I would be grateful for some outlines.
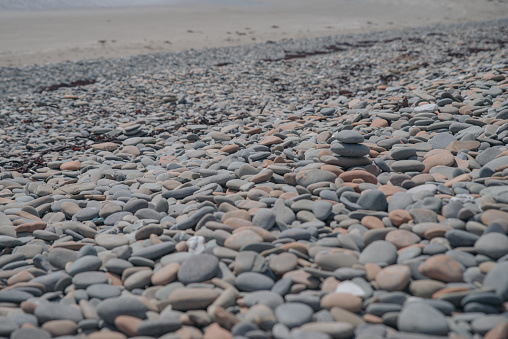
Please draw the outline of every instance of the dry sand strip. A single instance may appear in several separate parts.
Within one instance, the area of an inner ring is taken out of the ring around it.
[[[0,336],[15,339],[33,338],[98,339],[152,338],[399,339],[505,339],[508,331],[508,99],[507,20],[458,25],[187,51],[178,53],[17,68],[0,68],[4,92],[0,99]],[[80,79],[87,74],[96,78],[33,90],[56,79]]]
[[[93,58],[105,58],[159,52],[177,51],[193,48],[228,46],[258,42],[275,41],[291,38],[298,38],[430,25],[496,19],[508,16],[508,3],[504,0],[487,1],[461,0],[360,0],[356,1],[338,0],[255,0],[238,5],[212,4],[206,3],[176,4],[171,6],[101,9],[34,11],[0,11],[0,66],[19,66],[27,64],[39,64]]]

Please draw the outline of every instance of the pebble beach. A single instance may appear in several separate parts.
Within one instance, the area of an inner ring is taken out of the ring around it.
[[[508,19],[283,41],[96,60],[88,60],[21,67],[0,67],[0,338],[37,338],[296,339],[507,339],[508,331]]]

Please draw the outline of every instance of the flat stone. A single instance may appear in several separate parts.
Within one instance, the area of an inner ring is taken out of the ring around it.
[[[267,276],[260,273],[252,272],[245,272],[237,276],[235,280],[235,286],[241,291],[250,292],[264,290],[269,290],[273,287],[274,283],[272,279]]]
[[[436,255],[426,260],[423,264],[419,266],[419,272],[424,275],[430,278],[445,282],[458,282],[462,281],[462,267],[458,262],[444,254],[439,254],[441,255]]]
[[[449,327],[444,314],[443,314],[428,304],[420,302],[410,302],[404,306],[397,320],[397,326],[400,331],[415,333],[419,333],[431,335],[447,335],[449,331]],[[432,323],[432,327],[428,325]]]
[[[354,157],[361,157],[369,154],[370,150],[367,146],[360,144],[352,143],[348,143],[342,142],[344,143],[332,143],[330,147],[331,151],[341,156]]]
[[[95,236],[95,240],[96,244],[105,248],[108,250],[111,250],[117,247],[123,246],[129,244],[129,239],[123,235],[117,234],[119,235],[111,234],[98,234]]]
[[[337,177],[337,175],[331,172],[317,169],[306,171],[301,171],[297,174],[296,178],[298,185],[306,187],[312,184],[320,182],[334,182]]]
[[[141,257],[153,260],[164,256],[174,251],[176,245],[172,242],[164,242],[152,245],[134,251],[132,255]]]
[[[219,260],[215,256],[208,254],[200,254],[193,256],[183,262],[180,267],[177,276],[179,281],[185,284],[188,284],[196,282],[202,282],[213,278],[216,274],[219,268]]]
[[[483,254],[492,258],[497,259],[503,256],[508,253],[508,236],[501,233],[488,233],[481,236],[474,244],[475,251],[480,254]]]
[[[394,265],[383,268],[376,276],[376,282],[380,289],[388,291],[400,291],[404,290],[409,283],[411,275],[411,272],[409,266],[403,265]]]
[[[334,137],[340,142],[352,144],[356,144],[360,143],[364,141],[364,137],[359,132],[352,130],[342,130]]]
[[[70,320],[76,323],[82,320],[83,318],[82,314],[79,308],[77,307],[68,306],[63,304],[50,302],[44,302],[37,305],[34,314],[41,324],[49,321],[58,320]]]
[[[362,264],[370,263],[374,263],[378,264],[382,266],[391,265],[395,263],[397,258],[397,250],[396,246],[391,243],[386,241],[379,240],[373,242],[366,247],[362,252],[359,257],[359,262]]]
[[[340,307],[349,311],[353,313],[357,313],[361,311],[362,307],[362,299],[359,297],[349,293],[331,293],[324,295],[321,299],[320,303],[321,307],[326,309],[330,309],[334,307]]]
[[[105,320],[108,323],[113,324],[116,317],[123,315],[127,315],[141,319],[146,319],[146,308],[144,304],[139,300],[135,298],[129,297],[117,297],[115,298],[109,298],[101,302],[97,306],[97,312],[101,319]]]
[[[257,211],[257,212],[252,219],[252,223],[256,226],[262,227],[263,228],[267,230],[271,229],[275,223],[276,219],[276,217],[274,213],[271,209],[262,208]]]
[[[357,202],[362,208],[367,210],[382,211],[387,211],[388,204],[385,195],[381,191],[377,190],[368,190],[363,192]]]
[[[291,302],[278,306],[275,310],[275,315],[278,321],[284,324],[289,328],[293,328],[298,327],[308,322],[312,319],[313,311],[311,307],[305,304],[301,303],[297,303]]]
[[[297,266],[298,262],[298,258],[295,254],[287,252],[288,253],[282,253],[270,259],[269,264],[270,269],[277,275],[282,275],[290,271],[294,270]]]
[[[490,287],[495,289],[496,295],[502,299],[502,300],[507,301],[508,299],[508,262],[504,261],[496,264],[487,274],[483,282],[484,287]]]
[[[425,165],[422,163],[416,160],[400,160],[393,163],[392,163],[391,167],[393,171],[398,172],[421,172],[425,169]]]
[[[69,267],[68,272],[69,274],[73,276],[79,273],[89,271],[97,271],[102,265],[102,261],[96,256],[91,255],[87,255],[79,258]]]
[[[205,288],[178,288],[171,293],[167,302],[172,306],[174,310],[184,311],[193,310],[204,309],[210,305],[220,294],[217,290]]]
[[[97,298],[102,300],[115,297],[119,297],[121,293],[121,289],[119,287],[110,285],[108,284],[96,284],[90,286],[86,288],[87,295],[91,298]]]
[[[344,339],[351,338],[354,332],[354,325],[348,322],[349,319],[344,319],[343,321],[329,322],[311,322],[304,324],[300,327],[302,331],[316,332],[326,334],[335,339]]]

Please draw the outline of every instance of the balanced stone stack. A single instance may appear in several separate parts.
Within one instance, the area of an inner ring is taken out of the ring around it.
[[[335,139],[339,142],[332,142],[330,146],[331,151],[338,155],[336,160],[329,162],[332,164],[345,168],[351,168],[353,167],[370,165],[373,162],[366,156],[370,153],[370,148],[362,144],[364,141],[363,135],[356,131],[350,130],[342,130],[335,135]]]

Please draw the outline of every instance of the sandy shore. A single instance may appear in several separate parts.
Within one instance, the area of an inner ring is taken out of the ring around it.
[[[91,58],[103,58],[172,51],[196,48],[226,46],[294,38],[311,37],[365,31],[421,26],[444,23],[485,20],[508,17],[508,5],[506,1],[444,0],[386,0],[361,0],[357,1],[337,0],[258,0],[240,5],[210,4],[211,3],[163,6],[102,9],[35,11],[0,11],[0,66],[18,66],[30,64],[39,64]]]

